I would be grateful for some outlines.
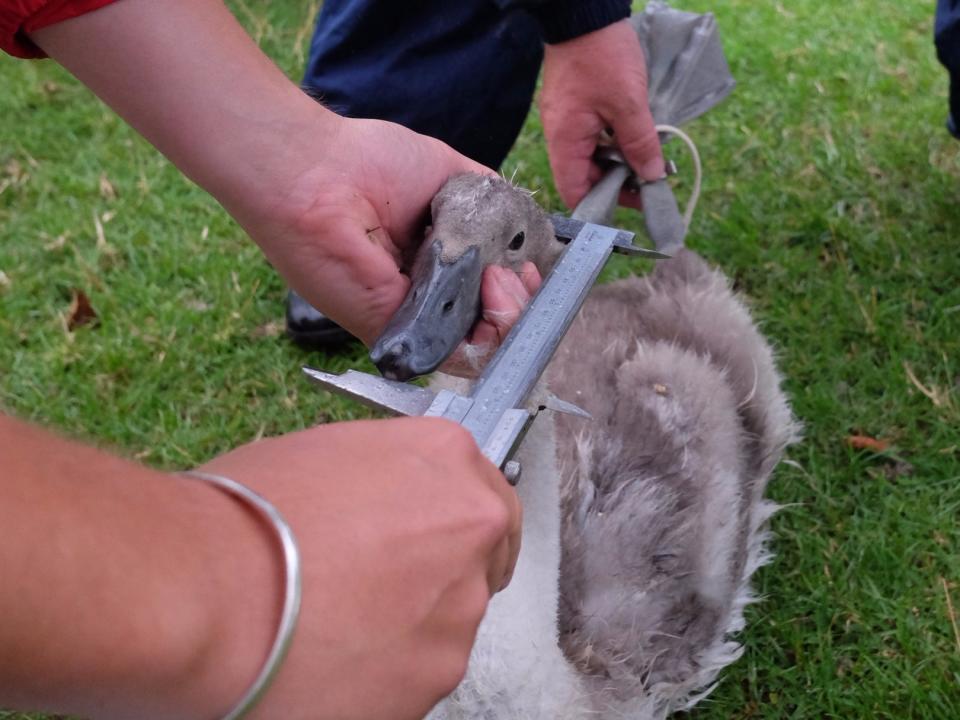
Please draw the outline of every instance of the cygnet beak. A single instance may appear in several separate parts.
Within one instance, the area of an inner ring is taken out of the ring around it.
[[[432,372],[452,353],[477,320],[480,309],[480,285],[483,268],[477,248],[472,248],[455,260],[446,263],[442,259],[442,243],[438,237],[425,252],[421,250],[412,272],[410,289],[403,302],[371,349],[370,357],[385,378],[403,381]]]

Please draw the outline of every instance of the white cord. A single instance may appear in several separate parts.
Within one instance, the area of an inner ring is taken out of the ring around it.
[[[682,130],[674,126],[663,124],[659,124],[655,128],[658,132],[675,136],[681,139],[686,145],[690,151],[694,163],[695,173],[695,179],[693,189],[685,210],[683,217],[685,227],[688,229],[698,202],[701,191],[702,179],[702,165],[700,156],[697,147],[691,138]]]

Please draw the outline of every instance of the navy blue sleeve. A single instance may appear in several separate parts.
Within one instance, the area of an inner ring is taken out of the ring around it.
[[[629,16],[631,12],[631,0],[495,0],[500,7],[522,6],[537,19],[544,42],[551,44],[560,43],[602,28]]]
[[[935,41],[939,59],[949,72],[950,78],[950,115],[948,121],[948,126],[951,132],[960,140],[960,0],[938,0],[935,27]]]
[[[951,71],[960,72],[960,0],[938,0],[936,13],[935,28],[935,40],[939,59]]]

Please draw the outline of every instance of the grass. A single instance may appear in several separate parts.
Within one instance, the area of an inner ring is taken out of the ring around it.
[[[960,146],[943,131],[947,82],[932,53],[930,2],[875,3],[864,0],[794,0],[790,4],[692,0],[677,5],[716,12],[738,89],[724,105],[689,127],[705,156],[707,184],[689,243],[724,268],[746,295],[779,353],[786,386],[807,434],[775,476],[770,494],[788,507],[773,520],[778,559],[757,578],[764,601],[750,611],[745,655],[692,715],[698,720],[740,718],[960,718],[960,645],[948,609],[960,607]],[[0,74],[0,405],[13,413],[114,448],[162,468],[184,468],[257,436],[363,415],[355,405],[315,393],[297,374],[305,360],[334,370],[368,366],[360,350],[342,356],[305,355],[280,337],[283,285],[227,216],[55,65],[1,58]],[[291,77],[299,76],[316,2],[290,0],[236,9],[242,21]],[[538,121],[534,112],[505,168],[557,210]],[[68,333],[64,322],[74,288],[88,293],[101,322]],[[854,450],[844,440],[855,433],[887,440],[885,452]],[[609,277],[641,268],[618,260]],[[640,218],[623,213],[621,224],[640,230]]]

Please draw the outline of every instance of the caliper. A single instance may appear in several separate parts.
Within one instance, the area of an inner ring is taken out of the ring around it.
[[[307,367],[302,368],[311,380],[325,389],[354,399],[368,406],[394,415],[443,417],[461,425],[470,432],[485,456],[501,469],[513,485],[519,479],[521,468],[511,458],[539,410],[549,409],[590,417],[587,413],[574,405],[551,396],[542,406],[530,409],[526,407],[530,395],[612,252],[652,258],[666,258],[665,254],[633,246],[634,233],[562,216],[552,216],[556,237],[568,244],[562,255],[467,395],[462,395],[449,390],[435,391],[353,370],[338,375]]]

